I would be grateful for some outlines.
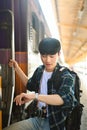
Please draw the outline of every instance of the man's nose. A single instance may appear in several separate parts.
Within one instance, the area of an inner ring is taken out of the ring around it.
[[[48,62],[50,61],[50,57],[48,55],[46,58],[47,63]]]

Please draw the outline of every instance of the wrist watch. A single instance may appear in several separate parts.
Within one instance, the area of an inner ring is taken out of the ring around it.
[[[38,93],[35,93],[35,99],[39,100],[38,99]]]

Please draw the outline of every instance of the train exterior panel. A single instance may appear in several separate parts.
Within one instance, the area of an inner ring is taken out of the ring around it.
[[[28,77],[30,77],[35,69],[41,62],[39,56],[38,47],[40,40],[44,38],[44,37],[51,36],[49,29],[42,11],[40,6],[38,0],[13,0],[15,1],[9,0],[4,0],[0,2],[0,12],[5,11],[9,12],[9,11],[13,13],[12,17],[14,17],[14,21],[12,24],[11,19],[9,21],[9,16],[5,16],[5,20],[7,21],[2,21],[3,18],[0,18],[0,69],[0,74],[2,81],[2,97],[0,101],[1,103],[2,101],[4,105],[2,107],[2,115],[0,110],[0,119],[2,119],[2,123],[0,123],[2,128],[12,123],[23,119],[21,117],[24,107],[16,107],[14,103],[12,103],[12,97],[16,96],[18,94],[22,92],[26,92],[26,87],[24,86],[23,85],[19,78],[17,74],[14,73],[14,69],[13,71],[10,67],[9,69],[8,63],[11,58],[16,60],[19,64],[19,65]],[[14,33],[12,32],[12,28],[14,28]],[[0,13],[0,17],[2,17],[2,13]],[[12,86],[14,86],[15,90],[13,90]],[[14,37],[14,41],[12,42],[13,37]],[[11,104],[12,106],[12,111],[11,108]],[[38,64],[37,62],[38,59]],[[15,79],[14,77],[15,75]],[[10,114],[9,112],[10,110]]]

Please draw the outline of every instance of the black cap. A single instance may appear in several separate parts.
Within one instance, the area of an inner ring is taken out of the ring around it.
[[[55,54],[60,51],[61,48],[60,41],[54,38],[51,38],[47,37],[49,38],[44,38],[39,44],[39,52],[42,54],[51,54],[51,55]]]

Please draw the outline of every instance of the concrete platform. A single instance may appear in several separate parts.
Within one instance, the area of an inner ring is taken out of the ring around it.
[[[84,106],[83,113],[81,121],[81,125],[80,130],[87,130],[87,76],[83,75],[80,75],[81,81],[81,88],[83,91],[81,98],[81,102]]]

